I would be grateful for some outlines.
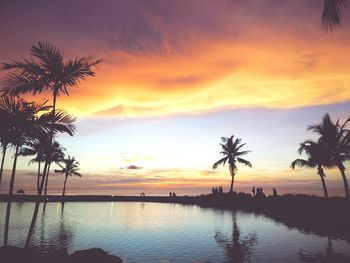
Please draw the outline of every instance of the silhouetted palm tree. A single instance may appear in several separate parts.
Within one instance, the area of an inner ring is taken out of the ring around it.
[[[68,95],[68,89],[71,87],[76,87],[80,81],[85,79],[90,76],[95,76],[94,70],[92,72],[92,67],[101,62],[98,60],[93,60],[92,57],[86,57],[64,60],[62,52],[51,44],[39,42],[37,46],[32,46],[31,51],[32,59],[24,59],[3,64],[3,70],[13,70],[5,78],[3,82],[4,86],[2,90],[3,94],[17,95],[25,93],[30,93],[35,94],[47,91],[52,93],[53,99],[52,113],[51,116],[53,125],[55,123],[56,109],[56,98],[62,93]],[[42,180],[45,180],[49,163],[46,159]],[[54,130],[51,130],[51,137],[50,142],[52,142],[54,134]]]
[[[0,171],[0,190],[1,188],[2,177],[4,165],[7,150],[10,144],[11,136],[10,132],[11,126],[10,119],[10,115],[7,111],[0,109],[0,117],[1,121],[0,132],[0,143],[2,150],[2,155]]]
[[[233,186],[235,173],[237,169],[236,162],[241,163],[249,167],[252,167],[252,164],[248,161],[242,158],[241,156],[243,156],[250,152],[251,151],[241,151],[241,148],[246,145],[245,143],[241,144],[241,139],[236,138],[234,141],[234,137],[233,135],[230,137],[222,137],[221,139],[223,143],[220,144],[222,148],[221,154],[225,156],[213,165],[213,169],[216,169],[220,164],[225,165],[227,161],[228,165],[229,163],[229,167],[231,178],[231,182],[230,193],[234,192],[233,191]]]
[[[65,157],[64,151],[65,153],[66,149],[60,145],[57,141],[54,141],[51,147],[47,149],[46,153],[45,151],[45,156],[50,155],[46,158],[49,160],[48,170],[45,182],[45,189],[44,193],[45,197],[47,195],[47,191],[48,181],[50,171],[50,167],[52,163],[59,163],[63,161]]]
[[[350,159],[349,130],[346,129],[346,125],[350,122],[350,117],[342,124],[339,123],[339,118],[335,124],[331,119],[329,114],[327,113],[323,118],[321,123],[310,125],[308,129],[320,135],[318,140],[325,148],[327,150],[330,157],[330,162],[339,169],[343,180],[345,192],[345,196],[349,198],[349,188],[345,172],[346,168],[345,167],[344,162]]]
[[[324,192],[325,197],[328,198],[328,194],[326,185],[325,180],[326,175],[325,175],[323,167],[326,166],[330,166],[330,158],[328,153],[322,144],[309,140],[300,144],[300,148],[298,150],[299,154],[305,152],[308,158],[306,159],[297,159],[292,162],[291,167],[294,170],[296,166],[310,168],[317,168],[317,173],[320,177],[322,184]]]
[[[19,149],[26,143],[30,141],[33,137],[37,124],[37,120],[36,116],[42,112],[47,110],[50,108],[45,105],[46,101],[39,103],[35,103],[33,102],[29,103],[20,98],[4,97],[0,99],[0,109],[8,113],[10,117],[10,122],[9,133],[11,137],[11,144],[15,149],[14,159],[9,188],[9,199],[13,195],[13,191],[16,172],[17,161],[19,154]],[[11,202],[8,202],[6,215],[4,237],[4,245],[7,246],[9,220],[10,218]]]
[[[52,111],[46,114],[42,114],[39,118],[41,122],[45,122],[49,119],[50,126],[48,127],[50,132],[48,146],[52,140],[52,136],[51,138],[52,133],[60,132],[63,133],[67,133],[72,136],[75,132],[75,128],[74,123],[76,119],[71,116],[60,110],[57,110],[54,115]],[[35,205],[32,219],[25,244],[25,247],[29,247],[31,239],[34,229],[39,209],[40,204],[40,200],[39,198]],[[45,179],[48,174],[48,165],[50,161],[48,158],[44,158],[45,160],[45,164],[42,175],[42,179],[40,183],[38,196],[41,196],[44,185]],[[52,121],[50,120],[55,119]]]
[[[28,164],[28,165],[34,163],[38,163],[37,178],[36,186],[37,188],[37,193],[39,194],[41,171],[41,163],[45,161],[44,153],[44,149],[47,148],[49,137],[48,133],[44,131],[40,131],[38,130],[36,134],[36,139],[32,141],[29,142],[26,146],[21,148],[19,154],[19,155],[26,156],[31,156],[36,155],[35,158],[31,159]]]
[[[80,170],[78,166],[79,166],[79,164],[75,159],[74,157],[71,158],[68,154],[68,158],[62,160],[62,162],[64,165],[59,164],[61,163],[57,163],[61,168],[61,170],[55,170],[55,173],[63,173],[65,176],[64,184],[63,189],[62,195],[65,196],[66,184],[69,175],[70,176],[77,176],[81,177],[81,174],[77,172]]]

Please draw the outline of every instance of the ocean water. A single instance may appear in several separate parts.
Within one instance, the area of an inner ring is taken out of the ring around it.
[[[350,262],[350,243],[345,240],[305,233],[295,228],[292,229],[267,217],[250,213],[204,208],[193,205],[127,202],[82,203],[47,203],[45,207],[41,205],[31,246],[38,250],[51,251],[60,248],[67,248],[70,253],[80,249],[99,247],[112,254],[117,255],[122,258],[124,262],[156,263],[179,262]],[[34,203],[12,203],[9,236],[9,245],[23,246],[26,238],[34,207]],[[5,220],[6,203],[0,203],[0,243],[2,246]]]

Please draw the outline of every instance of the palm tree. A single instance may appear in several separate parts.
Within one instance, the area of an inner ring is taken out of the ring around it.
[[[245,143],[241,144],[241,139],[236,138],[234,141],[234,137],[233,135],[230,137],[222,137],[221,139],[223,143],[220,143],[221,147],[222,147],[222,151],[220,153],[225,156],[213,165],[213,169],[216,169],[220,164],[225,165],[227,161],[229,165],[229,169],[231,177],[231,182],[230,193],[234,192],[233,191],[233,186],[235,173],[237,170],[236,162],[241,163],[249,167],[252,167],[252,164],[248,161],[242,158],[241,156],[245,155],[251,151],[241,151],[241,148],[246,145]]]
[[[328,194],[326,185],[325,180],[326,175],[325,175],[323,167],[326,166],[330,166],[330,160],[329,155],[325,148],[320,143],[308,140],[300,144],[298,151],[300,155],[305,152],[308,158],[306,159],[297,159],[292,162],[291,167],[294,170],[296,166],[310,168],[317,168],[317,173],[320,177],[322,184],[324,192],[325,197],[328,198]]]
[[[48,170],[45,182],[45,188],[44,195],[47,196],[47,191],[48,181],[50,169],[51,164],[55,162],[56,163],[62,162],[63,161],[65,156],[64,151],[66,151],[66,149],[60,145],[57,141],[54,141],[51,146],[52,147],[49,147],[45,153],[45,156],[49,156],[47,158],[49,161]]]
[[[0,109],[0,117],[1,121],[0,134],[0,143],[2,150],[2,157],[0,171],[0,190],[1,188],[2,176],[3,172],[4,164],[7,150],[10,143],[11,138],[9,137],[11,136],[10,131],[11,124],[10,121],[10,114],[4,110]]]
[[[29,103],[20,98],[4,97],[0,99],[0,109],[8,113],[10,120],[10,126],[8,131],[11,137],[11,144],[15,149],[14,159],[10,182],[9,191],[9,198],[10,200],[13,193],[14,184],[16,172],[17,161],[19,154],[20,147],[32,139],[32,137],[36,128],[36,115],[41,113],[43,111],[48,110],[48,106],[45,105],[46,101],[39,103],[35,103],[33,102]],[[8,239],[8,231],[10,215],[11,206],[11,202],[9,201],[7,207],[5,224],[4,239],[4,244],[6,247]]]
[[[75,128],[73,124],[75,119],[61,111],[57,111],[54,116],[55,122],[51,123],[52,116],[51,118],[52,112],[41,114],[43,112],[47,112],[52,106],[46,106],[46,101],[40,102],[42,103],[27,102],[20,98],[10,97],[7,96],[0,99],[0,110],[7,112],[10,117],[10,127],[8,133],[11,137],[11,144],[15,149],[14,160],[11,177],[9,191],[9,200],[13,194],[13,192],[17,162],[20,149],[23,145],[31,145],[37,138],[38,131],[43,132],[43,131],[66,132],[73,135]],[[9,201],[7,206],[4,236],[4,245],[7,245],[10,214],[11,206],[11,201]],[[43,186],[43,179],[38,193],[41,194]]]
[[[61,170],[55,170],[55,173],[63,173],[65,176],[64,185],[63,189],[62,196],[65,196],[66,184],[69,175],[70,176],[77,176],[81,177],[81,174],[77,172],[80,170],[78,166],[79,166],[79,164],[75,159],[74,157],[71,158],[68,154],[68,158],[64,159],[63,159],[62,163],[65,165],[61,165],[60,163],[56,163],[61,167]]]
[[[53,112],[55,113],[57,97],[62,93],[69,95],[68,90],[71,87],[75,87],[79,84],[80,80],[84,80],[90,76],[95,76],[94,70],[93,72],[91,68],[101,62],[101,60],[93,60],[91,56],[79,58],[64,60],[62,51],[61,51],[49,43],[43,43],[39,42],[37,46],[32,46],[31,53],[34,59],[24,59],[3,64],[3,70],[14,70],[4,79],[4,88],[1,90],[6,94],[17,95],[27,93],[31,93],[34,95],[46,91],[52,93],[53,97]]]
[[[39,135],[41,139],[40,140],[36,140],[28,145],[27,147],[22,147],[18,155],[27,156],[31,156],[36,155],[35,158],[31,159],[29,163],[30,164],[34,163],[38,163],[37,186],[38,194],[40,189],[39,181],[40,175],[41,177],[40,170],[41,172],[40,166],[42,162],[48,159],[50,160],[49,163],[48,170],[45,182],[44,190],[45,196],[47,195],[48,175],[49,177],[50,165],[54,162],[58,162],[64,158],[64,153],[65,149],[56,141],[53,142],[51,147],[48,147],[47,137],[48,138],[47,134],[43,133],[44,134]]]
[[[335,124],[331,119],[328,113],[324,115],[321,123],[310,125],[307,129],[316,133],[320,136],[318,142],[322,144],[328,152],[330,161],[334,166],[338,168],[341,174],[343,180],[345,192],[345,196],[349,199],[349,188],[345,172],[346,169],[344,163],[345,161],[350,160],[349,130],[345,127],[350,121],[350,117],[342,124],[340,124],[339,118]]]
[[[39,131],[35,134],[36,139],[30,142],[25,146],[20,149],[19,155],[24,156],[31,156],[36,155],[35,158],[31,159],[28,164],[29,165],[33,163],[38,163],[37,178],[36,186],[37,188],[37,193],[39,194],[40,183],[41,171],[41,163],[45,160],[43,150],[48,147],[47,146],[49,137],[47,133],[48,132],[37,130]]]
[[[79,58],[64,60],[62,52],[51,44],[39,42],[37,46],[32,46],[31,51],[32,59],[24,59],[3,64],[3,70],[13,70],[5,78],[3,82],[4,86],[2,90],[3,94],[17,95],[27,93],[31,93],[34,95],[46,91],[51,92],[53,97],[52,116],[52,124],[55,124],[56,108],[56,102],[57,98],[61,93],[69,95],[68,90],[69,88],[78,86],[79,82],[95,75],[93,69],[91,68],[101,62],[101,60],[93,60],[91,56]],[[45,180],[48,166],[48,160],[46,160],[42,180]],[[51,130],[51,136],[50,143],[52,142],[54,134],[54,130]]]

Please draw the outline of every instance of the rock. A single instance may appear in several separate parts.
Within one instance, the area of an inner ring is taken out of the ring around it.
[[[67,249],[61,249],[54,252],[43,253],[37,252],[33,249],[29,248],[21,248],[10,246],[0,247],[0,261],[6,263],[66,263],[64,262],[71,263],[122,263],[122,260],[116,256],[110,255],[101,249],[95,248],[86,250],[82,250],[74,252],[70,257],[68,254]]]
[[[40,253],[40,258],[41,262],[50,263],[57,263],[66,262],[69,260],[69,256],[68,252],[66,248],[63,248],[56,251],[47,253]]]
[[[118,263],[122,263],[122,261],[119,257],[107,254],[104,250],[97,248],[91,248],[93,249],[82,250],[74,252],[70,257],[70,263]]]
[[[33,250],[34,249],[26,248],[20,248],[11,246],[7,246],[5,247],[1,247],[0,250],[0,254],[1,262],[21,263],[26,262],[41,262],[40,259],[40,254]]]

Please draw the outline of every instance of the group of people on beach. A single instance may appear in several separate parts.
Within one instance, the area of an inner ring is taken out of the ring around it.
[[[257,187],[256,189],[254,185],[252,189],[251,193],[252,191],[252,196],[255,197],[259,198],[264,197],[266,196],[264,192],[263,193],[263,188],[261,187]],[[273,189],[273,196],[278,196],[277,190],[274,186]]]

